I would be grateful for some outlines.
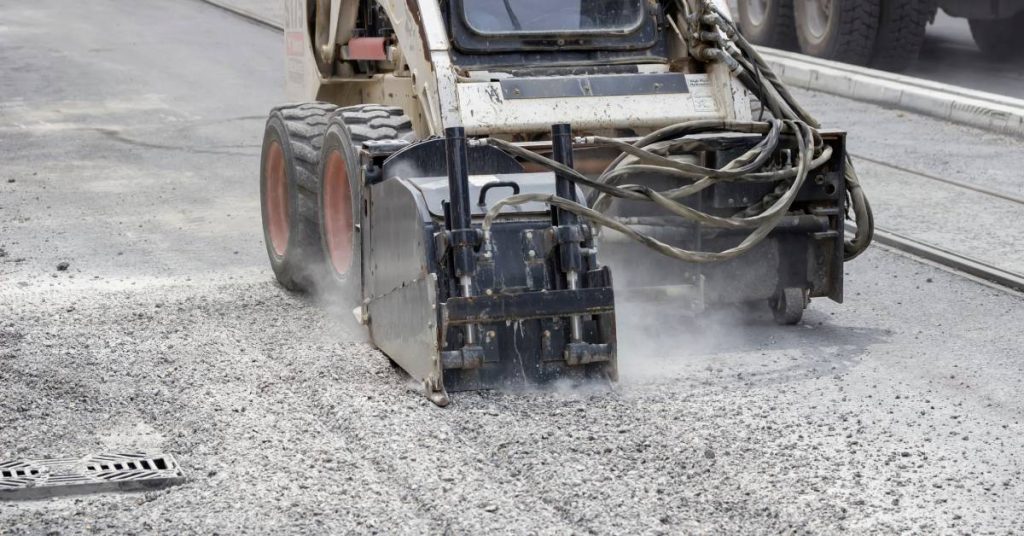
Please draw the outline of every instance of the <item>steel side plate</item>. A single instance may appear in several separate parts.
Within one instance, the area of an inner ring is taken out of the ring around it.
[[[31,460],[21,460],[0,462],[0,500],[38,499],[58,496],[116,491],[148,490],[184,482],[184,476],[176,460],[169,454],[137,453],[101,454],[91,455],[81,458],[58,458]]]

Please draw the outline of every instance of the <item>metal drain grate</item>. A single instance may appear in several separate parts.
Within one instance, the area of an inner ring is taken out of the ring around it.
[[[184,476],[175,459],[168,454],[123,453],[90,455],[83,458],[62,458],[0,462],[0,499],[32,499],[77,494],[124,490],[146,490],[184,482]]]

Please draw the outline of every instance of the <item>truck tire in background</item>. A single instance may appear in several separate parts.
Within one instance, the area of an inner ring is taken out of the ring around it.
[[[872,67],[893,71],[902,71],[917,59],[925,38],[926,28],[929,22],[934,16],[937,9],[936,0],[881,0],[879,24],[878,31],[870,63]]]
[[[867,65],[872,58],[878,33],[881,10],[881,0],[794,0],[794,11],[796,32],[801,52],[816,57],[859,65]]]
[[[976,19],[970,19],[969,24],[974,41],[982,51],[991,57],[998,59],[1020,58],[1024,57],[1024,10],[1009,18],[988,20]]]
[[[317,198],[320,190],[318,170],[322,143],[331,114],[337,109],[336,105],[325,103],[306,103],[278,107],[272,110],[266,125],[261,156],[260,177],[261,209],[265,242],[271,266],[277,280],[286,289],[294,291],[307,291],[311,289],[322,270],[324,263],[320,242],[318,207]]]
[[[737,7],[739,26],[744,36],[753,43],[769,47],[790,50],[795,49],[797,45],[794,22],[794,0],[740,0]]]

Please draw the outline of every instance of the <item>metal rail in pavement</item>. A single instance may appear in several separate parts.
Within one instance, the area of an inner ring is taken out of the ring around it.
[[[281,23],[262,16],[251,11],[239,8],[219,0],[198,0],[207,4],[244,18],[250,21],[274,30],[283,31],[284,27]]]
[[[926,179],[943,183],[1018,204],[1024,205],[1024,198],[1007,193],[994,190],[962,181],[942,177],[896,165],[880,160],[856,154],[850,154],[856,160],[860,160],[891,169]]]
[[[1004,270],[991,264],[933,245],[913,239],[892,231],[876,228],[874,241],[879,244],[951,269],[1017,292],[1024,292],[1024,275]],[[852,225],[848,225],[848,231],[853,231]]]

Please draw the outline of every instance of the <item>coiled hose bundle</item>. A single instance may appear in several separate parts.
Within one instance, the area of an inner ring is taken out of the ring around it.
[[[664,255],[689,263],[713,263],[735,258],[749,251],[766,238],[787,214],[810,173],[828,162],[834,154],[815,129],[820,125],[796,101],[758,53],[742,36],[733,24],[710,1],[703,4],[703,14],[692,15],[682,0],[675,0],[694,28],[706,28],[691,35],[690,46],[696,56],[707,61],[723,61],[744,86],[758,97],[773,117],[765,121],[696,120],[669,126],[647,135],[633,143],[597,136],[582,138],[578,142],[615,147],[622,152],[598,178],[592,179],[558,162],[509,142],[491,137],[483,142],[551,170],[590,190],[590,207],[554,195],[538,194],[513,195],[498,202],[488,211],[483,223],[484,236],[488,237],[493,221],[504,207],[532,202],[542,202],[576,214],[592,222],[595,226],[613,229]],[[737,246],[720,252],[691,251],[672,246],[640,232],[604,213],[614,199],[652,202],[670,213],[707,227],[751,231]],[[674,147],[684,147],[693,141],[692,136],[709,132],[761,134],[761,142],[720,169],[713,169],[668,158]],[[698,193],[720,182],[765,182],[779,185],[773,193],[744,211],[729,217],[716,216],[685,205],[680,200]],[[856,228],[853,238],[845,242],[844,257],[847,261],[859,256],[870,244],[874,232],[872,211],[848,156],[845,165],[846,189]],[[661,191],[627,182],[632,175],[653,173],[693,181],[682,187]],[[767,169],[783,135],[792,136],[796,146],[795,163],[779,169]],[[624,163],[626,157],[632,157],[636,162]]]

